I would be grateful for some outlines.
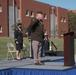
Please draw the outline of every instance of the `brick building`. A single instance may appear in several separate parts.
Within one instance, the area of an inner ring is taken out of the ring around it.
[[[42,11],[44,16],[44,20],[43,18],[44,24],[44,28],[46,29],[49,36],[50,37],[56,37],[61,38],[63,33],[68,32],[68,10],[63,8],[53,6],[46,4],[33,0],[0,0],[0,37],[5,36],[13,36],[13,32],[12,28],[11,28],[14,23],[14,22],[18,22],[19,19],[21,23],[22,22],[24,29],[26,29],[30,23],[31,19],[34,18],[35,18],[37,11]],[[15,1],[14,5],[13,5],[13,1]],[[13,6],[14,6],[16,7],[14,8]],[[13,19],[14,18],[16,19]]]
[[[76,10],[69,10],[72,11],[74,13],[76,13]]]
[[[8,5],[7,0],[0,0],[0,37],[4,36],[8,36],[8,10],[7,5],[7,3]]]

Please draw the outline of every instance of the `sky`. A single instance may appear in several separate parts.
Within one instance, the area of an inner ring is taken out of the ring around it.
[[[71,10],[76,10],[76,0],[35,0],[41,2],[55,6],[65,8]]]

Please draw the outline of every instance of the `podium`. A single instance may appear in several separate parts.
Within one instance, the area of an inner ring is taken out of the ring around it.
[[[70,32],[65,34],[64,35],[64,66],[74,66],[75,65],[74,58],[74,32]]]

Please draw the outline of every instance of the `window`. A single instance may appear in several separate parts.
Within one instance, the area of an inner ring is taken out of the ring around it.
[[[66,23],[66,18],[64,16],[64,23]]]
[[[2,12],[2,6],[0,4],[0,12]]]
[[[2,33],[2,26],[0,26],[0,33]]]
[[[63,17],[61,17],[60,20],[60,22],[63,22]]]
[[[32,10],[30,14],[32,18],[33,16],[34,18],[34,12]]]
[[[47,15],[45,13],[44,15],[44,19],[47,19]]]
[[[29,16],[29,10],[26,10],[26,16]]]

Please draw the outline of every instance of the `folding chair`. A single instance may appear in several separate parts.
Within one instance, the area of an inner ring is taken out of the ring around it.
[[[29,48],[28,50],[25,44],[23,44],[23,50],[22,48],[23,53],[23,57],[24,57],[28,55],[29,56]],[[27,52],[28,54],[26,54]]]
[[[7,54],[7,58],[5,59],[8,59],[9,55],[9,53],[14,61],[14,57],[13,53],[17,54],[16,53],[16,50],[13,44],[11,43],[7,43],[8,50]]]

